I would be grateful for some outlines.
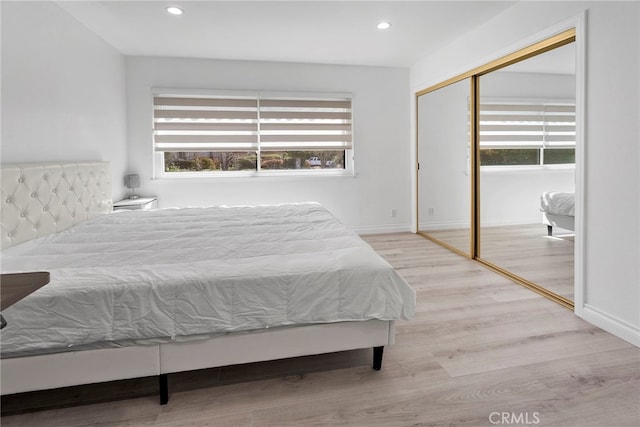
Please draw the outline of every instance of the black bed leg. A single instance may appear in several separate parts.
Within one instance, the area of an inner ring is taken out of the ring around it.
[[[547,225],[548,236],[552,236],[552,227],[551,225]]]
[[[159,378],[159,383],[160,403],[162,405],[164,405],[168,403],[168,374],[160,374],[158,378]]]
[[[378,347],[374,347],[373,350],[373,369],[378,371],[381,370],[382,364],[384,346],[380,346]]]

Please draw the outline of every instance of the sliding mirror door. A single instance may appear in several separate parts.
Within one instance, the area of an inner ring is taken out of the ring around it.
[[[576,29],[571,28],[417,93],[417,232],[458,253],[471,258],[525,286],[569,308],[573,307],[575,280],[574,230],[580,203],[576,204],[576,163],[582,156],[576,156],[577,120],[576,100],[577,84],[584,76],[576,76]],[[579,245],[584,237],[578,234]]]
[[[480,202],[479,259],[568,300],[573,301],[574,277],[574,240],[575,142],[576,138],[575,113],[576,98],[575,43],[571,43],[479,76],[479,120]]]
[[[427,90],[417,95],[417,118],[418,188],[418,232],[426,237],[433,239],[455,251],[470,257],[472,240],[471,219],[471,199],[470,142],[471,138],[470,125],[470,77],[432,90]]]

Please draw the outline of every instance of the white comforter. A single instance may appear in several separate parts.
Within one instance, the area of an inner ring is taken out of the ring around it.
[[[541,195],[541,205],[540,210],[546,213],[569,216],[575,216],[575,193],[553,192],[546,192]]]
[[[12,247],[2,253],[2,271],[7,272],[45,270],[51,273],[51,283],[3,312],[9,324],[2,332],[2,354],[6,357],[34,352],[56,351],[103,342],[114,344],[154,338],[176,339],[187,336],[300,324],[372,319],[410,319],[414,314],[415,292],[396,272],[363,241],[318,204],[296,204],[266,207],[219,207],[132,211],[105,215],[62,232]]]

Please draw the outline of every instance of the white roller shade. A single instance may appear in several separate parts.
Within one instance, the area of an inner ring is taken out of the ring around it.
[[[187,97],[156,95],[154,99],[154,147],[156,151],[235,151],[344,150],[352,148],[352,112],[350,99],[271,99],[249,98]]]
[[[260,140],[261,150],[270,151],[305,150],[341,150],[352,149],[352,131],[351,100],[297,100],[275,99],[261,99],[259,111],[260,119]]]
[[[480,107],[480,148],[568,148],[575,147],[575,105],[542,103],[505,103],[481,102]]]
[[[256,99],[216,98],[165,96],[155,96],[154,101],[154,142],[156,151],[254,151],[258,149],[258,104]]]

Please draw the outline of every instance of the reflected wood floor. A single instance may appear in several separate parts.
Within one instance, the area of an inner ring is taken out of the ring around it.
[[[572,312],[419,236],[407,233],[365,236],[366,240],[417,289],[417,314],[413,320],[397,322],[396,345],[386,348],[381,372],[371,370],[371,349],[235,366],[169,375],[170,400],[167,406],[158,406],[157,378],[147,378],[2,397],[2,426],[345,426],[491,426],[504,412],[509,417],[548,426],[638,426],[640,422],[640,349],[633,346],[577,318]],[[9,414],[26,409],[27,413]]]
[[[543,224],[525,224],[515,226],[485,227],[481,228],[481,254],[482,258],[515,274],[539,285],[557,294],[573,300],[574,294],[574,233],[569,231],[554,227],[553,236],[547,236],[547,227]]]
[[[574,300],[574,232],[554,227],[553,236],[547,236],[547,226],[541,223],[505,226],[481,227],[480,239],[481,245],[480,250],[481,258],[545,288],[570,300]],[[466,253],[470,253],[469,229],[454,229],[452,230],[434,230],[428,231],[429,235],[462,250]]]

